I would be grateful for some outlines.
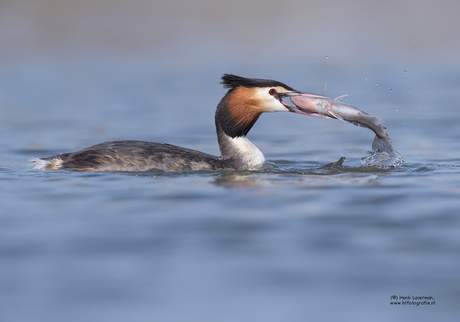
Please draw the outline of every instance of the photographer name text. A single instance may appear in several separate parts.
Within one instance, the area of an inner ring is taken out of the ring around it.
[[[393,295],[391,296],[390,297],[390,305],[403,305],[418,306],[422,305],[423,306],[429,306],[437,304],[433,296],[417,296],[405,295],[401,296]]]

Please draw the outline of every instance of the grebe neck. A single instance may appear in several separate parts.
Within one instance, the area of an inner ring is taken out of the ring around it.
[[[216,124],[218,142],[222,158],[226,165],[236,170],[251,169],[265,162],[264,154],[245,136],[239,136],[233,138],[225,133],[220,125],[221,124]]]
[[[245,94],[246,89],[237,88],[235,89],[230,89],[217,106],[215,117],[215,121],[219,147],[221,152],[221,155],[225,165],[236,170],[250,169],[265,162],[265,159],[261,151],[245,137],[246,135],[263,112],[248,106],[250,102]]]

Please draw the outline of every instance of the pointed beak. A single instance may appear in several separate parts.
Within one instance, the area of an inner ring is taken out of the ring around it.
[[[295,104],[291,105],[282,100],[288,98],[291,98],[291,103],[293,97],[300,96],[310,98],[311,100],[318,99],[324,99],[331,100],[331,98],[321,95],[300,92],[294,91],[290,91],[292,92],[287,92],[279,93],[277,94],[280,101],[289,111],[295,113],[304,115],[315,116],[317,117],[319,115],[316,113],[310,113],[300,109]]]

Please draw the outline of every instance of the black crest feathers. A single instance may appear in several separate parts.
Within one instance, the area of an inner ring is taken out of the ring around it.
[[[280,86],[286,89],[292,91],[296,91],[290,87],[283,83],[277,81],[265,79],[247,78],[231,74],[224,74],[222,78],[221,84],[223,84],[224,88],[228,88],[232,89],[239,86],[250,88],[259,87],[276,87]]]

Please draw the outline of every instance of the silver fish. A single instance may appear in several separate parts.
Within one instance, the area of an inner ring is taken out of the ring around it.
[[[293,93],[290,97],[291,102],[299,109],[293,111],[302,114],[323,118],[336,119],[347,122],[353,123],[354,125],[366,127],[373,131],[379,139],[389,139],[385,128],[380,124],[384,121],[377,117],[372,116],[365,112],[353,106],[337,102],[346,94],[333,99],[323,96],[305,93]]]
[[[400,153],[393,148],[391,140],[387,133],[386,128],[380,124],[384,121],[377,117],[372,116],[356,107],[338,102],[345,95],[332,99],[323,95],[298,92],[294,92],[283,93],[280,99],[289,97],[294,106],[285,103],[286,107],[293,112],[316,117],[331,119],[337,119],[371,129],[376,135],[372,145],[372,151],[367,151],[367,156],[361,159],[362,166],[370,166],[385,169],[391,168],[404,163],[404,159]]]

